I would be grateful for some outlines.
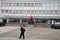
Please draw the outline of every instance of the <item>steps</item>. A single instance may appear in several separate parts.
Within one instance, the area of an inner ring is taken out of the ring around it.
[[[34,27],[46,28],[49,28],[50,26],[46,24],[34,24]]]
[[[6,26],[20,26],[20,24],[18,23],[10,23],[6,24]]]

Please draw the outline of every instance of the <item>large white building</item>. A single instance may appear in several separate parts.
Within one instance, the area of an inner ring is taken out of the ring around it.
[[[8,20],[7,21],[7,23],[12,22],[18,22],[22,23],[20,22],[24,23],[28,23],[29,24],[33,22],[30,22],[29,17],[32,16],[33,16],[33,19],[34,23],[43,23],[48,24],[46,23],[51,24],[52,24],[56,22],[60,22],[60,1],[58,0],[0,0],[0,18]]]

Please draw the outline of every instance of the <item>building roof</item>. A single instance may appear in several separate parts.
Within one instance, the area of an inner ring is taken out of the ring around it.
[[[0,0],[3,1],[7,1],[11,2],[9,1],[14,2],[24,1],[28,2],[26,1],[30,2],[34,1],[37,2],[50,2],[51,1],[56,2],[60,1],[60,0]]]

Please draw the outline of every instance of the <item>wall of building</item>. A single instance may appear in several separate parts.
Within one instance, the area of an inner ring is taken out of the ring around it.
[[[0,1],[0,15],[1,13],[1,0]]]
[[[40,0],[41,1],[37,0],[38,1],[34,0],[28,0],[30,1],[25,0],[21,0],[23,1],[19,0],[2,0],[1,5],[2,6],[1,10],[2,8],[1,12],[4,16],[5,14],[5,17],[8,17],[13,18],[11,17],[16,18],[27,18],[31,15],[35,18],[41,17],[39,18],[43,17],[41,18],[50,18],[48,17],[53,18],[51,17],[56,18],[60,17],[60,1],[55,1],[57,0],[53,1],[55,0],[52,1],[48,0],[50,1],[44,0],[46,1]]]
[[[56,2],[54,1],[60,1],[60,0],[1,0],[4,1],[11,1],[11,2],[15,1],[19,2],[17,1],[38,1],[43,2],[52,1]]]

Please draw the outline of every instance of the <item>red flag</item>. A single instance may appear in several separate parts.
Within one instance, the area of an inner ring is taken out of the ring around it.
[[[33,16],[30,16],[30,20],[33,20]]]

